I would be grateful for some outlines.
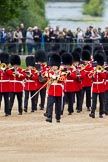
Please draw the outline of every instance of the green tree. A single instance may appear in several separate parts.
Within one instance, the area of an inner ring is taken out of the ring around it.
[[[23,3],[23,0],[13,0],[15,1],[11,0],[0,0],[0,22],[3,26],[4,25],[10,21],[12,20],[10,19],[12,19],[19,16],[19,8],[23,10],[23,9],[27,7],[27,5]]]
[[[26,27],[31,26],[37,25],[38,26],[41,28],[44,28],[48,23],[48,22],[45,18],[45,1],[43,0],[1,0],[0,3],[0,12],[1,10],[0,19],[0,24],[6,27],[6,26],[10,26],[15,27],[21,23],[23,22],[24,23]]]
[[[104,11],[104,0],[95,0],[97,1],[91,0],[86,0],[86,4],[85,2],[84,7],[83,13],[86,14],[94,16],[102,16]]]

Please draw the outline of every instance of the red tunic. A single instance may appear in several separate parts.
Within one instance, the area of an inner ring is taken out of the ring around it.
[[[29,69],[25,70],[26,79],[24,87],[24,90],[28,91],[32,91],[37,89],[37,82],[38,76],[35,70],[33,69],[30,71],[31,75],[29,78],[26,74],[28,73],[26,73],[28,70]]]
[[[76,73],[74,69],[73,68],[69,68],[66,70],[70,71],[70,75],[67,75],[67,77],[64,83],[64,92],[74,92],[75,91],[74,78],[76,78]]]
[[[108,90],[108,73],[106,73],[106,79],[105,86],[105,90]]]
[[[9,76],[6,72],[6,71],[0,69],[0,92],[9,92]]]
[[[49,85],[48,94],[50,96],[63,96],[63,92],[64,86],[63,88],[63,83],[59,81],[59,78],[58,75],[56,79],[52,79],[54,80],[52,81],[50,87]],[[52,77],[56,77],[56,73],[55,75],[54,71],[50,71],[49,74],[49,79],[54,78]]]
[[[22,92],[24,88],[23,80],[24,80],[26,76],[25,75],[24,71],[22,70],[23,69],[18,67],[14,72],[14,68],[12,69],[13,68],[7,69],[6,73],[7,72],[9,76],[9,81],[10,79],[9,84],[9,91],[12,92]],[[18,73],[20,75],[15,75],[15,73]]]
[[[100,93],[105,92],[105,85],[106,73],[104,72],[98,73],[96,72],[93,77],[93,81],[92,90],[93,93]]]
[[[91,87],[92,85],[92,78],[90,78],[90,73],[92,73],[93,69],[93,67],[89,64],[85,66],[84,70],[85,74],[83,80],[82,81],[83,87]]]

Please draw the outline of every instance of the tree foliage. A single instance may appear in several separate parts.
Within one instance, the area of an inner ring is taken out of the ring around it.
[[[91,0],[86,0],[86,4],[85,2],[84,7],[83,13],[86,14],[94,16],[102,16],[104,11],[104,0],[95,0],[97,1]]]
[[[40,28],[44,28],[47,24],[48,22],[45,18],[45,1],[43,0],[0,0],[0,24],[3,26],[11,26],[15,27],[21,23],[23,22],[25,25],[26,26],[32,26],[36,25],[40,27]]]

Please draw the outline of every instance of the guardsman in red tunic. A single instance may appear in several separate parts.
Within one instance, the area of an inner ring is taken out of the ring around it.
[[[73,95],[75,90],[74,86],[74,82],[73,77],[75,78],[76,77],[76,73],[75,70],[72,65],[72,60],[73,62],[72,56],[68,53],[64,53],[62,56],[62,65],[65,70],[66,68],[66,72],[67,74],[66,79],[64,83],[64,104],[63,104],[64,106],[67,98],[68,103],[67,101],[68,105],[68,115],[70,115],[74,112],[73,107]],[[63,110],[61,113],[63,114]],[[63,109],[64,111],[64,108]]]
[[[37,82],[36,82],[38,78],[38,76],[37,72],[34,68],[35,64],[35,60],[33,56],[27,56],[26,59],[26,64],[27,68],[28,69],[24,70],[26,76],[24,88],[25,93],[24,100],[24,111],[27,112],[28,108],[28,104],[29,94],[29,92],[32,97],[35,93],[37,88]],[[34,112],[35,110],[35,95],[31,100],[31,112]]]
[[[51,64],[51,69],[49,73],[49,79],[50,79],[48,91],[47,107],[47,117],[46,121],[48,122],[52,122],[53,110],[53,106],[55,102],[56,117],[56,121],[59,122],[60,122],[61,110],[62,103],[63,89],[63,85],[61,81],[59,81],[60,76],[60,72],[59,68],[61,63],[61,59],[60,56],[55,53],[53,54],[52,54],[50,62]]]
[[[81,101],[81,97],[82,85],[82,81],[84,77],[85,73],[84,75],[84,71],[83,71],[81,66],[80,65],[80,56],[78,52],[76,51],[75,50],[72,54],[73,58],[73,66],[74,66],[76,70],[74,71],[76,71],[76,75],[74,79],[73,77],[74,81],[74,87],[75,89],[74,94],[74,99],[75,97],[75,93],[76,95],[76,107],[77,113],[80,113],[82,110]]]
[[[0,55],[0,96],[1,100],[3,95],[4,97],[4,108],[5,116],[8,116],[9,114],[9,76],[6,72],[7,68],[8,70],[9,58],[9,54],[7,53],[2,52]]]
[[[101,51],[96,51],[95,55],[94,56],[94,61],[97,61],[97,65],[96,68],[93,73],[92,78],[93,82],[91,83],[93,84],[92,87],[92,102],[91,113],[89,115],[90,117],[95,118],[95,113],[97,102],[97,97],[99,94],[99,104],[100,102],[99,111],[99,117],[102,118],[103,118],[104,104],[104,100],[105,102],[104,98],[105,94],[104,96],[105,92],[105,84],[106,74],[103,68],[104,62],[104,53]]]
[[[91,105],[91,90],[92,82],[92,78],[89,77],[90,72],[94,71],[93,70],[92,64],[90,62],[90,52],[87,50],[83,50],[82,55],[82,60],[84,65],[84,69],[85,75],[82,81],[83,86],[82,91],[82,96],[81,94],[82,100],[82,105],[83,107],[84,93],[86,93],[86,105],[87,111],[90,111]]]
[[[25,74],[22,68],[19,67],[21,63],[21,60],[19,55],[11,55],[10,60],[10,64],[11,62],[12,67],[7,70],[7,72],[9,76],[10,81],[9,82],[10,99],[10,116],[11,114],[12,108],[14,103],[15,95],[17,95],[18,105],[18,109],[19,115],[22,115],[23,110],[22,107],[22,101],[24,86],[23,81],[25,78]]]
[[[43,85],[47,82],[47,78],[45,76],[47,70],[48,72],[48,68],[46,64],[46,53],[42,50],[38,50],[35,55],[35,62],[36,62],[35,66],[39,73],[38,79],[37,82],[37,90],[41,89],[36,95],[35,109],[37,110],[38,98],[40,93],[40,103],[39,104],[40,110],[44,110],[45,101],[46,95],[46,84],[45,86]],[[43,87],[42,90],[41,87],[42,87]]]

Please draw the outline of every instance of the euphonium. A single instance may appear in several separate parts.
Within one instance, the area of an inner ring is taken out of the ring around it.
[[[102,66],[98,65],[96,67],[96,72],[100,73],[104,70]]]
[[[1,63],[0,65],[0,69],[3,70],[4,70],[8,67],[7,66],[5,63]]]

